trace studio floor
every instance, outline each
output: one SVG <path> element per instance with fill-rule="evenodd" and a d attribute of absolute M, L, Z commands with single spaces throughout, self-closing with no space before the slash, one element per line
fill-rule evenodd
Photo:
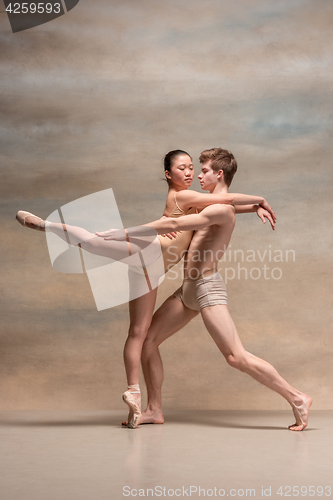
<path fill-rule="evenodd" d="M 333 478 L 333 435 L 331 411 L 312 411 L 308 429 L 299 433 L 288 431 L 287 426 L 294 422 L 290 411 L 179 411 L 167 412 L 165 425 L 146 425 L 134 430 L 120 427 L 120 423 L 126 414 L 122 411 L 1 411 L 0 416 L 0 500 L 114 500 L 137 497 L 220 498 L 226 496 L 237 498 L 280 498 L 289 497 L 312 498 L 332 496 Z"/>

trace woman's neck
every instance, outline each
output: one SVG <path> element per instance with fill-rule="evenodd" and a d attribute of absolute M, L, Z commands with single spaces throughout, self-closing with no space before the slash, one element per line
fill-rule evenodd
<path fill-rule="evenodd" d="M 187 187 L 176 186 L 172 185 L 170 186 L 169 184 L 169 188 L 168 193 L 172 192 L 172 191 L 177 192 L 184 191 L 182 190 L 187 190 Z"/>

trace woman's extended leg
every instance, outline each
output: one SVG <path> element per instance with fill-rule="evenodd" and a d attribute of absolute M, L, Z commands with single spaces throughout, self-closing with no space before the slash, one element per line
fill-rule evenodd
<path fill-rule="evenodd" d="M 142 266 L 142 257 L 138 254 L 151 244 L 152 246 L 149 252 L 145 252 L 145 265 L 147 265 L 152 261 L 156 260 L 161 252 L 158 238 L 151 237 L 145 240 L 137 238 L 126 241 L 106 240 L 80 227 L 61 223 L 49 222 L 27 212 L 19 211 L 16 218 L 24 226 L 34 229 L 51 232 L 59 237 L 71 245 L 80 247 L 90 253 L 120 261 L 132 266 Z"/>

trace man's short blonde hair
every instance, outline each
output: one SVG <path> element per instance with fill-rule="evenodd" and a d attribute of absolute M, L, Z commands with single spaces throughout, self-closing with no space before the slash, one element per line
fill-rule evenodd
<path fill-rule="evenodd" d="M 237 170 L 237 163 L 235 158 L 233 154 L 229 151 L 225 149 L 219 148 L 213 148 L 208 150 L 204 150 L 200 155 L 199 160 L 201 164 L 212 159 L 211 166 L 215 173 L 219 171 L 219 170 L 223 170 L 225 183 L 229 187 L 235 174 Z"/>

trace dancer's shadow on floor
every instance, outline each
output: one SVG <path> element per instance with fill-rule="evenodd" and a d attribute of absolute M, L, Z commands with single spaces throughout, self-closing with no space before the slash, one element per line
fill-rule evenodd
<path fill-rule="evenodd" d="M 271 411 L 248 411 L 242 410 L 238 411 L 228 410 L 213 410 L 201 411 L 192 411 L 177 413 L 166 414 L 165 422 L 173 424 L 195 425 L 197 426 L 221 428 L 259 430 L 281 430 L 285 431 L 288 426 L 294 423 L 293 415 L 286 411 L 275 412 Z M 248 418 L 252 420 L 257 418 L 261 420 L 265 416 L 267 416 L 267 420 L 271 422 L 272 414 L 278 414 L 276 420 L 280 420 L 282 414 L 286 416 L 286 423 L 289 416 L 290 424 L 278 426 L 274 425 L 252 425 L 239 422 L 241 416 L 242 420 Z M 318 430 L 314 428 L 307 428 L 307 431 L 312 430 Z M 235 418 L 235 422 L 231 420 Z"/>
<path fill-rule="evenodd" d="M 55 419 L 50 410 L 50 415 L 45 414 L 43 415 L 28 416 L 27 413 L 23 418 L 15 415 L 11 418 L 7 416 L 7 418 L 0 416 L 0 429 L 2 426 L 17 427 L 59 427 L 94 426 L 121 427 L 121 422 L 127 418 L 123 411 L 117 415 L 113 415 L 109 412 L 105 411 L 101 416 L 97 414 L 76 416 L 74 411 L 71 417 L 67 418 L 65 410 L 63 416 L 58 413 Z"/>
<path fill-rule="evenodd" d="M 165 422 L 164 427 L 168 427 L 168 424 L 189 425 L 205 427 L 256 430 L 270 430 L 285 431 L 288 425 L 288 416 L 292 418 L 289 412 L 283 412 L 286 416 L 286 425 L 277 426 L 275 425 L 253 425 L 239 422 L 240 418 L 261 419 L 266 415 L 268 421 L 272 419 L 272 411 L 263 412 L 257 411 L 221 411 L 217 410 L 201 411 L 193 411 L 169 412 L 165 412 Z M 112 411 L 105 411 L 101 414 L 86 414 L 77 416 L 74 411 L 69 419 L 66 410 L 61 416 L 61 412 L 57 412 L 56 419 L 51 410 L 49 416 L 47 413 L 29 416 L 26 412 L 24 418 L 14 414 L 12 418 L 7 416 L 0 417 L 0 427 L 52 427 L 101 426 L 122 428 L 126 430 L 127 428 L 121 426 L 121 422 L 127 418 L 127 414 L 121 411 L 114 415 Z M 140 429 L 148 429 L 153 426 L 149 424 L 140 426 Z M 282 412 L 274 412 L 277 416 L 276 420 L 280 420 Z M 315 428 L 307 428 L 306 431 L 319 430 Z M 248 415 L 241 415 L 245 413 Z"/>

